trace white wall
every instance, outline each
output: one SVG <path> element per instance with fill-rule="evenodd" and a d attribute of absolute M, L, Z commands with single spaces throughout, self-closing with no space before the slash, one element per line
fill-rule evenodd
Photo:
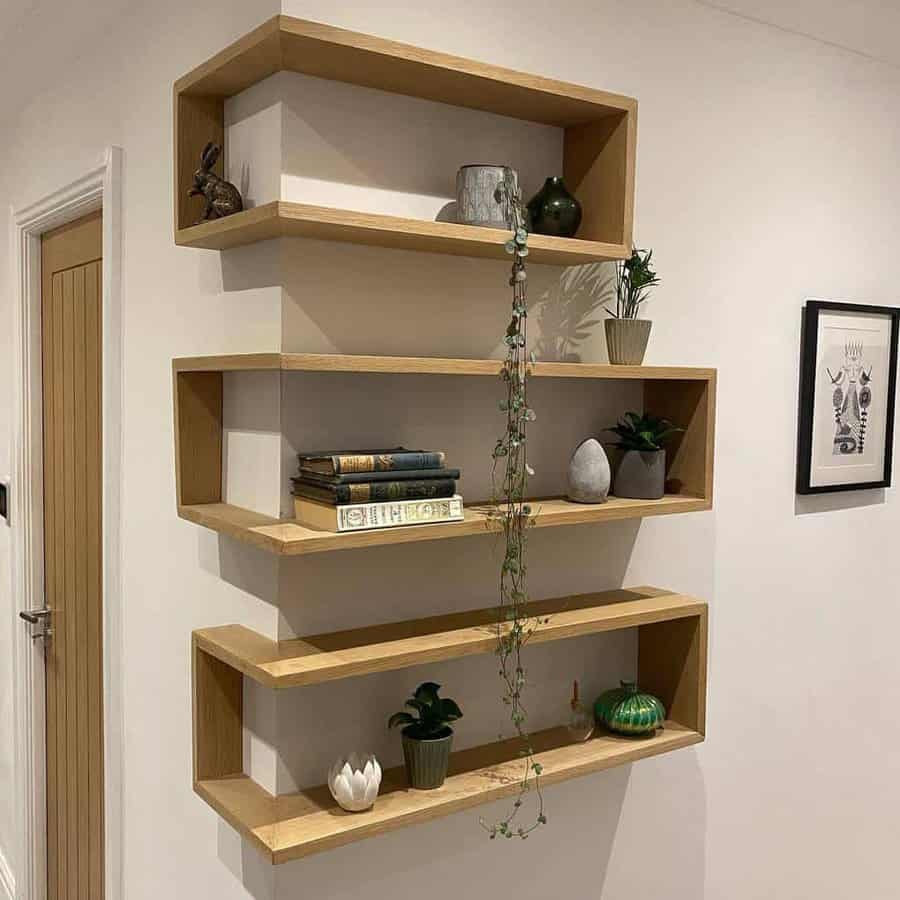
<path fill-rule="evenodd" d="M 23 205 L 71 179 L 112 142 L 125 147 L 124 338 L 125 342 L 124 501 L 125 887 L 128 900 L 155 897 L 283 898 L 299 895 L 388 898 L 409 884 L 426 886 L 430 897 L 485 896 L 512 888 L 523 899 L 567 891 L 610 900 L 893 897 L 889 860 L 897 838 L 898 728 L 889 691 L 900 675 L 894 645 L 899 561 L 890 541 L 900 521 L 893 492 L 794 502 L 793 481 L 800 305 L 810 295 L 894 304 L 891 247 L 899 229 L 900 74 L 889 65 L 685 0 L 564 2 L 553 7 L 521 0 L 380 3 L 283 0 L 285 12 L 637 96 L 640 102 L 636 223 L 638 240 L 655 248 L 664 282 L 651 311 L 655 324 L 648 361 L 720 367 L 716 511 L 685 517 L 535 533 L 532 543 L 532 589 L 536 596 L 648 582 L 696 593 L 712 602 L 709 739 L 696 749 L 548 789 L 548 829 L 521 846 L 490 844 L 470 812 L 270 870 L 190 791 L 189 630 L 233 620 L 275 636 L 490 603 L 496 563 L 489 541 L 471 538 L 278 562 L 175 518 L 169 360 L 175 355 L 284 349 L 497 356 L 507 297 L 500 264 L 315 242 L 281 241 L 219 254 L 175 248 L 171 239 L 171 82 L 276 9 L 233 1 L 187 5 L 165 2 L 128 13 L 60 76 L 53 93 L 31 99 L 0 152 L 0 201 Z M 421 384 L 292 376 L 279 384 L 246 385 L 230 412 L 229 491 L 270 508 L 279 505 L 294 450 L 327 437 L 350 440 L 356 428 L 422 436 L 414 408 L 439 409 L 424 438 L 447 443 L 480 494 L 483 448 L 496 431 L 485 386 L 455 391 L 443 378 Z M 398 172 L 389 133 L 378 138 L 374 163 L 358 143 L 340 160 L 347 120 L 311 148 L 304 125 L 336 88 L 280 77 L 230 104 L 230 148 L 255 202 L 304 190 L 303 174 L 391 191 L 392 205 L 446 195 L 446 188 Z M 273 787 L 321 780 L 322 766 L 347 745 L 366 741 L 389 761 L 398 754 L 381 724 L 424 671 L 412 670 L 272 696 L 249 691 L 255 737 L 249 756 L 254 775 Z M 556 721 L 574 672 L 594 691 L 628 667 L 633 649 L 626 636 L 533 648 L 537 722 Z M 552 489 L 566 446 L 629 398 L 622 391 L 589 395 L 581 388 L 544 397 L 547 413 L 535 424 L 541 475 Z M 461 743 L 486 740 L 498 724 L 497 680 L 487 659 L 429 668 L 467 708 Z M 544 345 L 558 349 L 558 308 L 578 293 L 577 274 L 533 267 L 532 300 Z M 12 736 L 0 734 L 0 797 L 8 790 Z M 585 360 L 605 358 L 602 336 L 597 332 L 573 349 Z M 399 133 L 406 102 L 372 100 Z M 13 821 L 0 803 L 0 852 L 13 846 Z M 8 666 L 10 608 L 0 631 L 0 665 Z M 0 278 L 9 279 L 8 235 L 0 234 Z M 9 707 L 8 672 L 0 671 L 0 713 Z M 0 391 L 0 427 L 9 432 L 9 396 Z M 458 117 L 472 147 L 479 116 Z M 8 566 L 8 535 L 0 531 L 0 565 Z M 9 467 L 9 450 L 0 442 L 0 471 Z M 499 150 L 514 134 L 498 125 Z M 372 411 L 393 403 L 386 423 Z"/>

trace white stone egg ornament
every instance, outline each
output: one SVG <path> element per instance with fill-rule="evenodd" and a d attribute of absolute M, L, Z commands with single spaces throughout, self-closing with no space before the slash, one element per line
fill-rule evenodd
<path fill-rule="evenodd" d="M 331 794 L 337 803 L 345 810 L 354 812 L 369 809 L 374 803 L 379 790 L 382 776 L 382 770 L 375 756 L 371 754 L 358 754 L 354 752 L 347 757 L 340 757 L 329 770 L 328 783 Z"/>

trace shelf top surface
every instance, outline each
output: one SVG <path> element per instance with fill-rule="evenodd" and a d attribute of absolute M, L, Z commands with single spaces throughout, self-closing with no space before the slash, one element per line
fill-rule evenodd
<path fill-rule="evenodd" d="M 578 124 L 636 110 L 636 101 L 625 96 L 516 71 L 310 21 L 279 15 L 270 19 L 175 82 L 175 92 L 218 97 L 231 97 L 278 71 L 286 70 L 519 118 L 559 126 Z"/>
<path fill-rule="evenodd" d="M 487 608 L 281 641 L 272 640 L 241 625 L 226 625 L 193 632 L 199 648 L 270 688 L 282 688 L 305 685 L 494 651 L 498 637 L 496 608 Z M 707 608 L 704 603 L 691 597 L 650 587 L 626 589 L 530 602 L 526 612 L 535 627 L 529 642 L 537 643 L 699 615 Z"/>
<path fill-rule="evenodd" d="M 487 506 L 466 506 L 464 521 L 337 533 L 316 529 L 294 520 L 281 520 L 225 503 L 210 503 L 178 506 L 180 517 L 255 545 L 260 548 L 280 555 L 293 555 L 485 534 L 498 527 L 490 520 Z M 641 500 L 611 497 L 604 504 L 580 504 L 557 498 L 531 500 L 535 527 L 586 524 L 709 510 L 712 501 L 701 497 L 671 494 L 657 500 Z"/>
<path fill-rule="evenodd" d="M 452 753 L 449 776 L 442 787 L 427 791 L 409 790 L 403 767 L 384 771 L 379 797 L 371 810 L 349 814 L 336 805 L 325 785 L 288 795 L 274 797 L 245 775 L 199 782 L 195 787 L 199 794 L 236 828 L 249 837 L 276 864 L 365 838 L 385 831 L 448 814 L 518 792 L 523 764 L 518 754 L 521 745 L 518 740 L 508 740 Z M 675 722 L 667 722 L 665 728 L 646 738 L 627 738 L 604 732 L 583 743 L 572 743 L 565 728 L 550 729 L 531 735 L 537 761 L 543 766 L 542 782 L 546 785 L 700 743 L 704 736 Z"/>
<path fill-rule="evenodd" d="M 279 370 L 289 372 L 325 372 L 371 374 L 409 374 L 477 376 L 498 376 L 504 364 L 503 360 L 302 353 L 258 353 L 176 358 L 172 361 L 175 372 L 206 371 L 240 371 Z M 716 370 L 712 368 L 667 366 L 632 366 L 591 363 L 538 362 L 533 365 L 533 376 L 544 378 L 580 378 L 615 380 L 656 380 L 709 381 L 715 378 Z"/>
<path fill-rule="evenodd" d="M 507 230 L 448 222 L 409 218 L 287 201 L 272 201 L 225 217 L 176 230 L 176 244 L 189 247 L 221 250 L 278 237 L 299 237 L 350 242 L 418 252 L 429 252 L 508 261 L 505 245 L 511 234 Z M 581 239 L 532 234 L 529 238 L 529 263 L 566 266 L 623 259 L 629 255 L 631 249 L 623 245 Z"/>

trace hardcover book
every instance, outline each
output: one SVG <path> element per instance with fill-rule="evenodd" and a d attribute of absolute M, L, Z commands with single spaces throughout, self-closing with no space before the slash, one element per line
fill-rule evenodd
<path fill-rule="evenodd" d="M 353 484 L 383 481 L 423 480 L 440 479 L 459 480 L 461 472 L 458 468 L 443 468 L 382 471 L 336 474 L 323 474 L 302 467 L 299 471 L 299 476 L 291 477 L 294 483 L 311 483 L 323 485 Z"/>
<path fill-rule="evenodd" d="M 424 469 L 440 468 L 444 466 L 445 456 L 443 452 L 413 451 L 399 447 L 385 450 L 337 451 L 298 455 L 301 468 L 327 475 L 366 472 L 381 472 L 397 470 Z"/>
<path fill-rule="evenodd" d="M 410 525 L 436 524 L 463 520 L 463 502 L 459 494 L 449 498 L 441 499 L 413 500 L 334 506 L 303 498 L 295 498 L 295 510 L 297 519 L 303 523 L 326 531 L 342 532 L 389 528 Z"/>
<path fill-rule="evenodd" d="M 451 479 L 405 480 L 330 485 L 298 479 L 293 479 L 293 493 L 298 496 L 333 505 L 338 505 L 411 499 L 444 498 L 454 496 L 456 488 L 456 481 Z"/>

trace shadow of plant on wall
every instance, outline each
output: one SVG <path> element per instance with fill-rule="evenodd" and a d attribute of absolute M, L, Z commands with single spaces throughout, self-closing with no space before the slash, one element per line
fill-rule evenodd
<path fill-rule="evenodd" d="M 535 305 L 540 335 L 534 346 L 536 358 L 546 361 L 582 362 L 580 348 L 591 337 L 594 330 L 602 321 L 602 306 L 614 296 L 614 271 L 610 263 L 591 263 L 585 265 L 567 268 L 562 273 L 557 283 L 543 293 Z"/>

